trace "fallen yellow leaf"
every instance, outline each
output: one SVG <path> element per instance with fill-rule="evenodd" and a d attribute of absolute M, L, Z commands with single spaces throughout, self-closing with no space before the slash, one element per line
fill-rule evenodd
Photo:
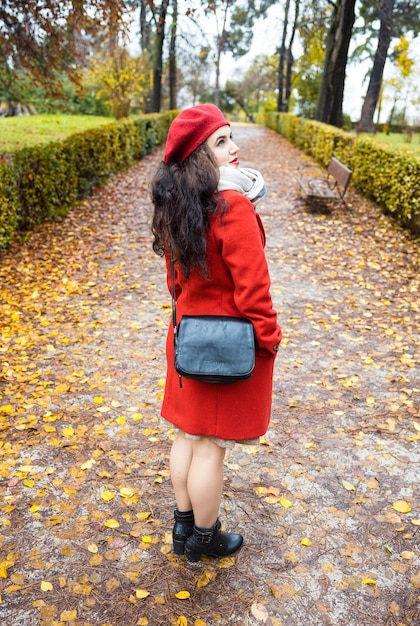
<path fill-rule="evenodd" d="M 362 582 L 366 585 L 374 586 L 378 583 L 374 580 L 369 578 L 364 578 Z"/>
<path fill-rule="evenodd" d="M 211 580 L 215 580 L 217 576 L 217 574 L 214 570 L 210 569 L 206 569 L 203 573 L 198 576 L 195 581 L 196 586 L 199 588 L 206 586 Z"/>
<path fill-rule="evenodd" d="M 235 564 L 235 557 L 227 557 L 219 559 L 218 563 L 218 567 L 222 569 L 227 569 L 231 567 Z"/>
<path fill-rule="evenodd" d="M 356 490 L 354 485 L 351 483 L 345 480 L 342 480 L 342 484 L 345 489 L 349 491 L 354 491 Z"/>
<path fill-rule="evenodd" d="M 292 502 L 290 501 L 285 497 L 281 497 L 280 500 L 280 505 L 287 509 L 292 507 Z"/>
<path fill-rule="evenodd" d="M 82 470 L 91 469 L 92 467 L 96 462 L 95 460 L 91 458 L 80 466 Z"/>
<path fill-rule="evenodd" d="M 108 528 L 118 528 L 120 525 L 118 521 L 114 519 L 110 519 L 106 521 L 105 520 L 104 525 Z"/>
<path fill-rule="evenodd" d="M 366 357 L 362 357 L 362 361 L 366 364 L 373 364 L 374 362 L 374 361 L 371 357 L 365 356 Z"/>
<path fill-rule="evenodd" d="M 61 613 L 60 617 L 60 621 L 63 622 L 70 622 L 76 620 L 77 616 L 77 611 L 75 610 L 66 610 Z"/>
<path fill-rule="evenodd" d="M 149 596 L 150 594 L 151 593 L 146 590 L 142 589 L 137 589 L 136 592 L 136 598 L 141 599 L 143 599 Z"/>
<path fill-rule="evenodd" d="M 303 444 L 305 448 L 310 449 L 314 447 L 315 446 L 315 442 L 311 441 L 307 442 L 306 442 Z"/>
<path fill-rule="evenodd" d="M 266 496 L 268 497 L 264 498 L 264 501 L 269 504 L 276 504 L 280 502 L 280 500 L 278 497 L 274 496 Z"/>
<path fill-rule="evenodd" d="M 207 586 L 207 585 L 210 581 L 210 580 L 206 574 L 204 573 L 197 578 L 195 583 L 198 588 L 201 588 Z"/>
<path fill-rule="evenodd" d="M 326 563 L 322 565 L 321 569 L 326 573 L 330 573 L 334 572 L 335 568 L 334 564 L 330 563 Z"/>
<path fill-rule="evenodd" d="M 183 590 L 176 593 L 175 596 L 178 599 L 188 599 L 190 596 L 190 592 Z"/>
<path fill-rule="evenodd" d="M 308 538 L 306 537 L 302 539 L 300 543 L 302 544 L 300 545 L 308 546 L 308 547 L 312 545 L 312 541 Z"/>
<path fill-rule="evenodd" d="M 254 602 L 251 607 L 251 611 L 252 615 L 256 618 L 257 621 L 265 623 L 267 621 L 268 617 L 268 612 L 266 607 L 262 604 L 255 602 Z"/>
<path fill-rule="evenodd" d="M 90 565 L 95 566 L 97 566 L 101 564 L 103 560 L 103 556 L 101 554 L 97 553 L 92 556 L 89 561 Z"/>
<path fill-rule="evenodd" d="M 35 600 L 33 603 L 33 607 L 35 608 L 39 608 L 41 606 L 45 606 L 46 604 L 44 600 Z M 1 600 L 0 598 L 0 602 L 1 604 Z"/>
<path fill-rule="evenodd" d="M 51 591 L 53 590 L 53 586 L 50 582 L 46 581 L 42 581 L 40 585 L 41 590 L 45 592 L 47 591 Z"/>
<path fill-rule="evenodd" d="M 145 520 L 149 518 L 151 514 L 151 512 L 140 512 L 136 514 L 136 517 L 140 520 Z"/>
<path fill-rule="evenodd" d="M 66 494 L 71 495 L 73 495 L 77 493 L 77 490 L 73 488 L 65 486 L 63 486 L 63 490 Z"/>
<path fill-rule="evenodd" d="M 7 578 L 7 570 L 14 565 L 14 562 L 9 560 L 1 562 L 0 563 L 0 578 Z"/>
<path fill-rule="evenodd" d="M 101 498 L 105 501 L 107 502 L 111 500 L 115 497 L 115 494 L 109 491 L 103 491 L 101 494 Z"/>
<path fill-rule="evenodd" d="M 400 555 L 402 559 L 409 560 L 410 560 L 414 559 L 415 555 L 415 553 L 411 551 L 402 551 Z"/>
<path fill-rule="evenodd" d="M 87 549 L 90 553 L 95 554 L 98 552 L 98 546 L 94 543 L 90 543 L 87 545 Z"/>
<path fill-rule="evenodd" d="M 122 497 L 127 498 L 131 498 L 134 494 L 134 493 L 132 489 L 127 487 L 124 487 L 120 489 L 119 494 Z"/>
<path fill-rule="evenodd" d="M 393 509 L 400 513 L 408 513 L 412 510 L 410 506 L 406 501 L 402 500 L 397 500 L 392 506 Z"/>

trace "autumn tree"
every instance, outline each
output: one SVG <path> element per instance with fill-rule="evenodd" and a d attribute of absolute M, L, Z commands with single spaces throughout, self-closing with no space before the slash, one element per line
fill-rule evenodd
<path fill-rule="evenodd" d="M 144 111 L 146 98 L 150 87 L 150 64 L 146 54 L 139 57 L 132 57 L 124 46 L 103 51 L 91 62 L 88 74 L 88 81 L 95 92 L 104 102 L 110 104 L 115 119 L 120 119 L 129 115 L 133 107 Z"/>
<path fill-rule="evenodd" d="M 278 60 L 276 54 L 270 57 L 266 55 L 261 55 L 254 59 L 252 64 L 245 73 L 241 80 L 232 81 L 228 81 L 225 88 L 227 96 L 234 100 L 237 105 L 243 110 L 249 120 L 254 121 L 255 116 L 261 105 L 268 109 L 275 109 L 276 103 L 275 93 L 277 82 L 277 74 Z"/>
<path fill-rule="evenodd" d="M 197 53 L 181 49 L 178 51 L 177 58 L 179 62 L 180 69 L 177 73 L 178 77 L 179 92 L 181 97 L 186 93 L 188 101 L 192 101 L 194 105 L 199 103 L 201 98 L 210 99 L 209 89 L 211 85 L 212 65 L 212 61 L 209 55 L 210 49 L 206 46 L 202 46 Z"/>
<path fill-rule="evenodd" d="M 123 18 L 129 7 L 129 3 L 122 0 L 45 0 L 41 3 L 36 0 L 2 0 L 0 7 L 0 65 L 2 69 L 0 76 L 2 92 L 12 98 L 16 95 L 22 76 L 29 77 L 34 84 L 42 85 L 47 93 L 57 93 L 60 89 L 61 77 L 65 76 L 74 82 L 80 81 L 80 70 L 85 58 L 88 44 L 99 33 L 116 33 L 122 26 Z"/>
<path fill-rule="evenodd" d="M 316 114 L 316 120 L 340 127 L 342 126 L 342 109 L 348 51 L 355 19 L 355 6 L 356 0 L 336 0 L 332 13 L 327 38 L 325 59 L 321 83 L 318 98 Z"/>
<path fill-rule="evenodd" d="M 407 102 L 409 98 L 410 91 L 412 87 L 409 80 L 414 71 L 415 63 L 413 59 L 410 55 L 410 43 L 404 35 L 394 47 L 391 57 L 394 67 L 394 74 L 387 82 L 387 86 L 391 87 L 393 91 L 393 101 L 388 122 L 390 126 L 394 123 L 398 108 L 398 104 L 400 104 L 399 109 L 402 123 L 405 123 Z"/>
<path fill-rule="evenodd" d="M 295 36 L 299 21 L 300 0 L 294 0 L 294 17 L 291 26 L 291 31 L 287 42 L 289 27 L 289 14 L 291 7 L 291 0 L 286 0 L 284 11 L 283 25 L 281 43 L 278 52 L 279 57 L 278 72 L 278 92 L 277 111 L 287 111 L 291 93 L 292 70 L 293 60 L 293 54 L 292 49 Z"/>
<path fill-rule="evenodd" d="M 393 9 L 396 0 L 382 0 L 379 9 L 380 27 L 378 37 L 377 48 L 374 59 L 373 66 L 370 76 L 367 92 L 363 103 L 360 121 L 358 125 L 359 132 L 374 132 L 373 116 L 379 99 L 384 69 L 392 36 L 393 26 Z"/>
<path fill-rule="evenodd" d="M 275 4 L 275 0 L 252 0 L 248 2 L 241 0 L 210 0 L 207 4 L 205 11 L 208 16 L 213 15 L 216 29 L 215 62 L 216 75 L 215 84 L 215 103 L 220 106 L 220 74 L 221 62 L 223 54 L 227 52 L 231 53 L 234 59 L 238 59 L 247 53 L 251 44 L 253 36 L 253 27 L 256 19 L 264 14 L 271 5 Z"/>
<path fill-rule="evenodd" d="M 373 64 L 369 79 L 369 83 L 362 107 L 361 118 L 357 128 L 361 132 L 374 132 L 374 114 L 380 98 L 385 64 L 388 56 L 388 51 L 393 37 L 400 36 L 407 32 L 411 31 L 416 35 L 420 30 L 420 0 L 378 0 L 373 7 L 371 2 L 364 0 L 361 9 L 361 14 L 364 18 L 366 24 L 372 27 L 372 23 L 378 14 L 380 22 L 377 37 L 377 45 L 373 60 Z"/>
<path fill-rule="evenodd" d="M 302 24 L 299 30 L 301 43 L 305 51 L 296 61 L 294 68 L 294 87 L 296 94 L 296 103 L 298 108 L 299 114 L 306 118 L 315 119 L 318 95 L 320 87 L 325 54 L 323 43 L 324 43 L 326 35 L 325 23 L 321 24 L 311 22 Z"/>
<path fill-rule="evenodd" d="M 152 60 L 152 70 L 153 78 L 149 110 L 155 112 L 159 112 L 161 108 L 162 94 L 162 85 L 164 66 L 164 45 L 167 33 L 167 25 L 168 11 L 172 0 L 161 0 L 161 3 L 156 3 L 152 0 L 139 0 L 140 12 L 140 43 L 143 52 L 147 52 L 150 56 Z M 176 43 L 176 28 L 177 22 L 175 17 L 172 22 L 171 43 L 172 67 L 175 67 Z M 172 1 L 174 7 L 177 12 L 177 3 Z"/>

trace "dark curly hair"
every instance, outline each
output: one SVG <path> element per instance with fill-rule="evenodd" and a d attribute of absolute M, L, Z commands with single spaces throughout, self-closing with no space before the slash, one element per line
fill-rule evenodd
<path fill-rule="evenodd" d="M 210 221 L 210 216 L 214 214 L 218 208 L 217 187 L 219 179 L 219 171 L 213 155 L 207 144 L 203 143 L 182 163 L 174 162 L 166 164 L 162 161 L 152 181 L 152 199 L 154 206 L 152 232 L 154 236 L 153 249 L 160 257 L 167 253 L 181 266 L 186 279 L 194 268 L 207 276 L 207 240 L 206 236 Z"/>

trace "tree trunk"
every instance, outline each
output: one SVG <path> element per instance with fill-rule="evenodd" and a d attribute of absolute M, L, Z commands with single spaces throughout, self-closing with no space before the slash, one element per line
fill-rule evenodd
<path fill-rule="evenodd" d="M 285 98 L 287 105 L 287 110 L 289 110 L 289 105 L 291 93 L 292 73 L 292 68 L 294 60 L 292 49 L 296 31 L 298 24 L 300 8 L 300 0 L 295 0 L 295 14 L 293 26 L 288 48 L 287 58 L 286 75 L 285 94 Z"/>
<path fill-rule="evenodd" d="M 226 0 L 224 4 L 225 4 L 223 19 L 223 24 L 221 33 L 217 32 L 217 49 L 216 70 L 215 93 L 215 102 L 216 106 L 220 107 L 220 69 L 221 59 L 224 49 L 225 45 L 226 31 L 226 27 L 228 11 L 230 7 L 230 0 Z M 217 17 L 216 18 L 217 29 L 218 28 Z"/>
<path fill-rule="evenodd" d="M 374 114 L 380 95 L 384 68 L 392 36 L 393 22 L 393 11 L 396 0 L 382 0 L 379 12 L 380 22 L 380 27 L 378 39 L 378 43 L 368 87 L 362 108 L 361 118 L 357 128 L 358 132 L 374 132 Z"/>
<path fill-rule="evenodd" d="M 140 5 L 140 19 L 139 23 L 140 27 L 140 42 L 142 52 L 150 51 L 150 27 L 147 21 L 147 4 L 146 0 L 141 0 Z"/>
<path fill-rule="evenodd" d="M 318 121 L 340 127 L 342 126 L 342 108 L 346 68 L 349 46 L 355 18 L 355 0 L 337 0 L 327 38 L 325 63 L 318 99 L 316 117 Z"/>
<path fill-rule="evenodd" d="M 278 85 L 278 89 L 277 110 L 283 113 L 287 108 L 287 102 L 285 105 L 284 98 L 284 71 L 286 60 L 285 58 L 286 54 L 286 40 L 288 25 L 288 17 L 290 5 L 290 0 L 286 0 L 284 20 L 283 27 L 282 39 L 281 44 L 279 51 Z"/>
<path fill-rule="evenodd" d="M 173 6 L 172 19 L 171 36 L 169 56 L 169 107 L 171 111 L 177 108 L 177 75 L 176 52 L 176 38 L 177 30 L 178 8 L 178 0 L 172 0 L 172 8 Z"/>
<path fill-rule="evenodd" d="M 162 0 L 159 12 L 158 21 L 156 27 L 156 31 L 154 47 L 153 64 L 153 82 L 152 105 L 152 112 L 159 112 L 161 107 L 162 76 L 163 74 L 163 46 L 165 35 L 165 31 L 166 17 L 169 0 Z"/>

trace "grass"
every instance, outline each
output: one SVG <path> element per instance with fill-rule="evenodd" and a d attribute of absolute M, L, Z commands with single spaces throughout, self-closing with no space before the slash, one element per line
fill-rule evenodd
<path fill-rule="evenodd" d="M 17 117 L 0 118 L 0 153 L 12 152 L 21 148 L 62 139 L 76 132 L 82 131 L 114 122 L 114 118 L 79 115 L 69 115 L 56 114 L 52 115 L 41 115 Z"/>
<path fill-rule="evenodd" d="M 360 138 L 368 138 L 373 140 L 401 150 L 415 153 L 415 157 L 420 157 L 420 133 L 417 133 L 412 136 L 411 142 L 407 141 L 406 135 L 399 133 L 392 133 L 388 134 L 382 133 L 371 134 L 361 133 L 357 135 Z"/>

